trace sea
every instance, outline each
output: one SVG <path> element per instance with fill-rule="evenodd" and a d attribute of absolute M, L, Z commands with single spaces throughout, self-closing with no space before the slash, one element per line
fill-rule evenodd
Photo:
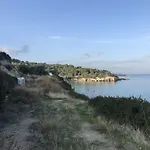
<path fill-rule="evenodd" d="M 87 95 L 88 97 L 92 98 L 98 96 L 112 96 L 129 97 L 133 96 L 138 98 L 140 97 L 150 102 L 150 74 L 130 74 L 121 78 L 127 78 L 130 80 L 123 80 L 115 82 L 116 83 L 110 82 L 106 82 L 100 83 L 102 82 L 96 83 L 79 83 L 75 82 L 71 83 L 76 92 Z"/>

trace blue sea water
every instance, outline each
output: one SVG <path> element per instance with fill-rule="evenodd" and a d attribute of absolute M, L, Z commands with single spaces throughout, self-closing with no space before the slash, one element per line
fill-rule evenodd
<path fill-rule="evenodd" d="M 72 83 L 72 85 L 75 89 L 76 92 L 84 94 L 92 98 L 100 95 L 105 96 L 120 96 L 127 97 L 132 96 L 137 97 L 137 98 L 141 96 L 144 100 L 145 99 L 150 102 L 150 75 L 139 75 L 135 74 L 137 75 L 128 75 L 124 78 L 129 78 L 129 80 L 125 80 L 119 81 L 115 83 L 106 83 L 108 82 L 102 83 Z"/>

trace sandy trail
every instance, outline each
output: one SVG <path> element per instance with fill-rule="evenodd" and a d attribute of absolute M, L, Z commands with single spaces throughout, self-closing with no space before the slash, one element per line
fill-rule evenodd
<path fill-rule="evenodd" d="M 29 150 L 32 145 L 32 141 L 27 141 L 27 139 L 30 135 L 29 128 L 31 124 L 37 121 L 38 120 L 31 118 L 27 117 L 23 119 L 19 122 L 20 123 L 10 125 L 5 128 L 4 129 L 2 133 L 1 134 L 2 136 L 0 137 L 1 141 L 1 145 L 0 149 L 3 150 Z"/>
<path fill-rule="evenodd" d="M 94 127 L 89 123 L 82 123 L 81 128 L 81 133 L 80 133 L 82 137 L 87 144 L 87 142 L 91 145 L 93 145 L 93 149 L 96 150 L 118 150 L 115 146 L 115 145 L 116 144 L 111 141 L 107 139 L 106 138 L 104 134 L 101 134 L 92 128 Z"/>

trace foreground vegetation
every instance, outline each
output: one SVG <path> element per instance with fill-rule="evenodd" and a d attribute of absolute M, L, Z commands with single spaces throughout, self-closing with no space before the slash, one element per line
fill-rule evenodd
<path fill-rule="evenodd" d="M 3 111 L 3 120 L 0 120 L 5 126 L 9 123 L 11 117 L 11 123 L 16 122 L 15 120 L 19 118 L 25 123 L 30 114 L 31 120 L 29 125 L 28 123 L 28 132 L 27 142 L 31 149 L 42 149 L 47 150 L 51 149 L 62 150 L 97 150 L 101 149 L 106 150 L 113 147 L 114 150 L 118 149 L 126 150 L 139 149 L 148 150 L 150 147 L 149 142 L 149 116 L 148 118 L 149 103 L 140 99 L 130 98 L 96 97 L 98 98 L 91 99 L 81 94 L 74 92 L 69 84 L 63 81 L 63 79 L 59 77 L 39 76 L 34 77 L 32 76 L 26 78 L 26 87 L 17 86 L 13 88 L 8 100 L 5 104 L 5 111 Z M 0 139 L 0 148 L 5 145 L 7 150 L 11 148 L 15 145 L 18 147 L 18 145 L 14 135 L 11 139 L 11 143 L 7 144 L 8 140 L 4 135 Z M 21 134 L 22 126 L 17 126 L 17 130 L 16 132 Z M 22 136 L 21 143 L 25 142 Z"/>
<path fill-rule="evenodd" d="M 136 128 L 136 129 L 132 126 L 129 124 L 122 124 L 122 125 L 111 119 L 108 119 L 108 116 L 104 117 L 102 114 L 96 115 L 94 114 L 96 113 L 95 109 L 87 104 L 78 104 L 76 109 L 78 110 L 83 119 L 89 122 L 94 125 L 96 130 L 100 133 L 105 135 L 106 137 L 107 138 L 111 140 L 117 149 L 126 150 L 149 150 L 150 148 L 149 137 L 145 137 L 147 136 L 140 130 Z"/>
<path fill-rule="evenodd" d="M 40 76 L 36 75 L 30 75 L 22 74 L 26 80 L 26 86 L 20 86 L 16 84 L 16 78 L 0 70 L 0 102 L 1 106 L 0 113 L 0 149 L 8 150 L 11 149 L 27 150 L 28 149 L 47 150 L 51 149 L 56 150 L 97 150 L 101 149 L 106 150 L 115 150 L 119 149 L 126 150 L 150 150 L 150 144 L 149 140 L 150 134 L 150 103 L 144 100 L 131 97 L 132 98 L 116 97 L 103 97 L 99 96 L 95 98 L 91 99 L 84 95 L 76 93 L 72 88 L 71 85 L 64 81 L 64 79 L 56 74 L 52 76 L 44 75 L 40 74 Z M 7 55 L 6 58 L 10 59 Z M 6 59 L 3 56 L 2 59 Z"/>
<path fill-rule="evenodd" d="M 17 79 L 0 70 L 0 110 L 2 106 L 7 99 L 6 100 L 6 96 L 8 96 L 11 92 L 13 88 L 17 83 Z"/>
<path fill-rule="evenodd" d="M 32 149 L 39 150 L 43 149 L 44 150 L 50 150 L 48 149 L 57 150 L 93 150 L 93 146 L 87 143 L 85 143 L 83 138 L 79 136 L 78 135 L 80 131 L 81 125 L 81 120 L 77 113 L 75 109 L 72 109 L 71 105 L 67 105 L 67 100 L 71 101 L 65 97 L 61 95 L 57 94 L 56 93 L 55 98 L 57 97 L 57 99 L 49 99 L 49 98 L 41 102 L 41 107 L 37 107 L 35 110 L 34 115 L 37 115 L 39 119 L 39 122 L 37 122 L 31 125 L 30 128 L 31 131 L 34 131 L 32 137 L 29 138 L 35 139 L 35 143 L 36 143 Z M 60 99 L 63 101 L 57 102 L 58 99 Z"/>
<path fill-rule="evenodd" d="M 123 97 L 103 97 L 99 96 L 95 98 L 89 100 L 89 105 L 90 105 L 94 108 L 96 113 L 95 112 L 96 117 L 97 115 L 101 115 L 108 119 L 108 120 L 112 120 L 120 124 L 121 125 L 132 125 L 135 129 L 139 129 L 143 131 L 144 133 L 149 135 L 150 133 L 150 103 L 140 98 L 138 99 L 133 97 L 127 98 Z"/>

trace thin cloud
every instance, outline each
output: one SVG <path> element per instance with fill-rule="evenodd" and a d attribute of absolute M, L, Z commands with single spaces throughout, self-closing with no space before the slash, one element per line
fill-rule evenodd
<path fill-rule="evenodd" d="M 93 61 L 83 62 L 86 64 L 93 64 L 91 65 L 98 64 L 111 65 L 118 65 L 116 66 L 120 65 L 118 66 L 123 65 L 129 64 L 127 65 L 132 64 L 134 64 L 146 62 L 146 60 L 141 60 L 143 59 L 139 60 L 141 59 L 137 60 L 123 60 L 121 61 L 117 60 L 119 61 L 113 60 L 109 61 L 111 60 L 103 60 L 105 61 L 101 60 Z"/>
<path fill-rule="evenodd" d="M 106 44 L 113 43 L 116 41 L 106 40 L 92 40 L 94 41 L 91 40 L 92 43 L 102 44 Z"/>
<path fill-rule="evenodd" d="M 105 54 L 103 52 L 99 51 L 94 54 L 98 57 L 99 57 L 103 54 Z"/>
<path fill-rule="evenodd" d="M 28 53 L 29 51 L 29 46 L 28 45 L 24 45 L 20 50 L 16 50 L 16 53 Z"/>
<path fill-rule="evenodd" d="M 84 53 L 83 57 L 88 58 L 92 57 L 92 55 L 88 53 Z"/>
<path fill-rule="evenodd" d="M 85 42 L 86 40 L 86 42 L 97 43 L 113 43 L 113 41 L 107 40 L 96 40 L 84 39 L 76 37 L 70 37 L 56 36 L 48 36 L 49 39 L 53 39 L 58 40 L 62 39 L 69 40 L 77 40 Z"/>
<path fill-rule="evenodd" d="M 94 62 L 94 60 L 83 62 L 85 61 L 80 62 L 80 64 L 84 65 L 82 66 L 95 67 L 101 67 L 106 68 L 110 70 L 110 69 L 119 68 L 126 68 L 130 67 L 130 68 L 134 69 L 134 66 L 145 65 L 143 64 L 148 64 L 148 63 L 150 56 L 148 55 L 138 58 L 135 58 L 127 60 L 95 60 Z"/>
<path fill-rule="evenodd" d="M 123 43 L 138 42 L 140 42 L 144 40 L 144 41 L 148 41 L 150 40 L 150 36 L 148 36 L 150 35 L 146 36 L 131 38 L 127 38 L 123 39 L 119 38 L 112 38 L 108 39 L 110 38 L 100 39 L 88 39 L 76 37 L 72 37 L 58 36 L 48 36 L 49 39 L 58 40 L 63 40 L 61 39 L 66 40 L 76 40 L 82 42 L 87 42 L 95 44 L 111 44 L 120 42 Z"/>
<path fill-rule="evenodd" d="M 28 53 L 29 51 L 29 46 L 28 45 L 24 45 L 21 49 L 13 49 L 6 47 L 2 47 L 1 46 L 0 51 L 7 53 L 11 55 L 17 55 L 21 53 Z"/>
<path fill-rule="evenodd" d="M 49 39 L 59 40 L 63 40 L 61 39 L 66 40 L 80 40 L 80 39 L 75 37 L 71 37 L 59 36 L 48 36 Z M 81 40 L 83 40 L 82 38 Z"/>
<path fill-rule="evenodd" d="M 80 57 L 82 58 L 93 58 L 100 57 L 103 53 L 104 52 L 97 51 L 95 52 L 87 52 L 83 54 L 84 55 Z"/>
<path fill-rule="evenodd" d="M 65 39 L 65 37 L 57 36 L 50 36 L 47 38 L 54 39 Z"/>

